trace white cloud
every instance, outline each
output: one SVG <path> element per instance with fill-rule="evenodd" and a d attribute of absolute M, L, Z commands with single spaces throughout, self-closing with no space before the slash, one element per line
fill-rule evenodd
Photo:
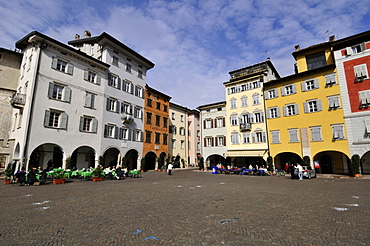
<path fill-rule="evenodd" d="M 5 1 L 0 7 L 0 14 L 5 21 L 0 22 L 1 46 L 12 49 L 16 41 L 34 29 L 63 42 L 71 41 L 76 33 L 82 35 L 84 30 L 90 30 L 94 36 L 106 32 L 118 39 L 156 64 L 154 68 L 148 72 L 148 83 L 154 88 L 170 95 L 173 101 L 189 108 L 195 108 L 200 105 L 224 100 L 225 95 L 223 83 L 230 78 L 227 72 L 262 61 L 269 57 L 282 76 L 293 73 L 294 60 L 291 55 L 295 45 L 299 44 L 303 47 L 326 41 L 331 34 L 341 38 L 365 30 L 369 25 L 369 13 L 370 5 L 362 0 L 329 0 L 325 1 L 285 0 L 187 0 L 179 1 L 161 0 L 133 1 L 100 1 L 96 0 L 88 1 L 67 0 L 62 2 L 45 0 L 36 1 L 24 0 Z"/>

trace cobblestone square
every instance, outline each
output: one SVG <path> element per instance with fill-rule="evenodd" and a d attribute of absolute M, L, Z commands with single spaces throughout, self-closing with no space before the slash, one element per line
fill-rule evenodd
<path fill-rule="evenodd" d="M 330 179 L 322 178 L 300 181 L 284 177 L 228 175 L 175 169 L 171 176 L 161 172 L 152 171 L 144 173 L 142 178 L 127 178 L 123 180 L 96 182 L 80 180 L 68 182 L 63 185 L 48 184 L 37 186 L 0 185 L 1 211 L 0 245 L 368 245 L 370 232 L 369 220 L 370 204 L 370 179 Z"/>

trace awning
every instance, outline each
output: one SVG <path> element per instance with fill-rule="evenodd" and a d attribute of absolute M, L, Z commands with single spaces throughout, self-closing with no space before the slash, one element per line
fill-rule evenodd
<path fill-rule="evenodd" d="M 230 150 L 225 153 L 225 157 L 263 157 L 267 154 L 267 150 L 236 150 L 234 151 Z"/>

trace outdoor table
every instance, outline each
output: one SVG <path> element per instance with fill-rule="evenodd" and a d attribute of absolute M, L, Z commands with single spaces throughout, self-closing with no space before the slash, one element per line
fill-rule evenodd
<path fill-rule="evenodd" d="M 71 177 L 71 173 L 73 172 L 70 171 L 65 171 L 64 175 L 66 176 L 64 177 L 69 179 Z"/>
<path fill-rule="evenodd" d="M 92 175 L 92 171 L 88 172 L 82 172 L 81 175 L 82 177 L 87 178 L 91 176 Z"/>
<path fill-rule="evenodd" d="M 131 177 L 139 177 L 140 176 L 140 172 L 142 171 L 138 170 L 130 170 L 129 173 L 130 176 L 131 174 Z"/>
<path fill-rule="evenodd" d="M 47 178 L 53 178 L 54 171 L 48 171 L 50 172 L 46 172 L 47 176 Z"/>

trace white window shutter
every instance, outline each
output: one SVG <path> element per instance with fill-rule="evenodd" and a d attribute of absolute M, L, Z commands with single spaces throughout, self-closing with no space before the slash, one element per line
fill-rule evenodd
<path fill-rule="evenodd" d="M 286 87 L 282 87 L 281 90 L 281 92 L 282 96 L 286 96 L 286 91 L 285 93 Z"/>
<path fill-rule="evenodd" d="M 49 126 L 50 116 L 50 110 L 45 110 L 44 125 L 45 127 Z"/>
<path fill-rule="evenodd" d="M 365 43 L 361 43 L 360 45 L 361 49 L 362 52 L 366 50 L 366 44 Z"/>
<path fill-rule="evenodd" d="M 347 55 L 348 56 L 352 55 L 352 48 L 350 47 L 346 47 L 346 51 Z"/>
<path fill-rule="evenodd" d="M 64 90 L 63 101 L 70 102 L 71 100 L 71 89 L 67 86 L 62 90 Z"/>
<path fill-rule="evenodd" d="M 101 76 L 98 74 L 97 73 L 95 80 L 96 78 L 96 84 L 99 85 L 101 84 Z"/>
<path fill-rule="evenodd" d="M 265 98 L 266 99 L 268 99 L 266 100 L 270 99 L 269 95 L 269 91 L 265 91 L 265 96 L 264 94 Z"/>
<path fill-rule="evenodd" d="M 317 107 L 318 111 L 322 111 L 322 104 L 321 100 L 317 100 L 316 103 L 317 101 Z"/>
<path fill-rule="evenodd" d="M 293 84 L 292 86 L 293 94 L 297 93 L 296 84 Z"/>
<path fill-rule="evenodd" d="M 266 132 L 262 132 L 262 141 L 265 142 L 266 142 Z M 279 142 L 278 139 L 278 135 L 276 136 L 277 138 L 277 142 Z M 278 134 L 278 132 L 275 133 Z"/>
<path fill-rule="evenodd" d="M 370 119 L 365 119 L 367 120 L 364 120 L 366 130 L 365 128 L 365 131 L 368 135 L 369 133 L 370 135 Z"/>
<path fill-rule="evenodd" d="M 294 104 L 295 115 L 298 115 L 299 113 L 299 109 L 298 104 Z"/>
<path fill-rule="evenodd" d="M 52 98 L 53 94 L 54 84 L 55 83 L 49 82 L 48 97 L 51 98 Z"/>
<path fill-rule="evenodd" d="M 301 87 L 302 91 L 307 91 L 306 84 L 306 82 L 301 82 Z"/>
<path fill-rule="evenodd" d="M 276 87 L 274 90 L 274 91 L 275 96 L 274 94 L 275 98 L 278 97 L 278 89 Z"/>
<path fill-rule="evenodd" d="M 57 65 L 58 58 L 54 57 L 53 56 L 52 61 L 51 67 L 54 69 L 56 69 Z"/>
<path fill-rule="evenodd" d="M 304 102 L 304 111 L 305 113 L 309 113 L 308 104 L 307 102 Z"/>
<path fill-rule="evenodd" d="M 85 100 L 85 107 L 91 107 L 92 94 L 88 93 L 86 93 Z"/>
<path fill-rule="evenodd" d="M 92 121 L 92 131 L 93 133 L 97 133 L 98 120 L 95 118 L 93 118 Z"/>
<path fill-rule="evenodd" d="M 80 117 L 80 121 L 79 130 L 82 131 L 83 131 L 84 119 L 84 117 L 82 116 Z"/>
<path fill-rule="evenodd" d="M 84 80 L 88 80 L 88 76 L 89 72 L 88 70 L 84 70 Z"/>
<path fill-rule="evenodd" d="M 314 83 L 315 89 L 318 89 L 319 87 L 319 83 L 318 79 L 314 79 Z"/>
<path fill-rule="evenodd" d="M 61 116 L 61 123 L 60 128 L 65 129 L 67 129 L 68 119 L 68 115 L 65 113 L 61 113 L 60 118 Z"/>
<path fill-rule="evenodd" d="M 288 116 L 287 110 L 287 106 L 283 106 L 283 112 L 284 116 Z"/>
<path fill-rule="evenodd" d="M 74 65 L 70 63 L 68 63 L 67 68 L 67 73 L 71 75 L 73 74 L 73 71 Z"/>
<path fill-rule="evenodd" d="M 281 116 L 280 112 L 280 108 L 279 107 L 275 108 L 277 109 L 277 117 L 280 117 Z"/>

